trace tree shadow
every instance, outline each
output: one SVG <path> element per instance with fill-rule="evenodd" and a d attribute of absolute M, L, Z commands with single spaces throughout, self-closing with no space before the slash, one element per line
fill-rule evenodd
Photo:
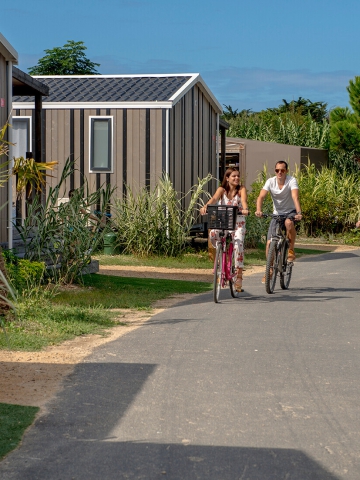
<path fill-rule="evenodd" d="M 329 252 L 329 253 L 317 255 L 310 255 L 305 257 L 301 257 L 298 261 L 299 262 L 304 263 L 334 260 L 344 259 L 357 257 L 358 258 L 359 258 L 359 254 L 357 254 L 349 252 Z"/>
<path fill-rule="evenodd" d="M 169 442 L 125 441 L 111 434 L 115 425 L 119 426 L 121 419 L 157 366 L 153 364 L 109 363 L 86 363 L 78 365 L 73 374 L 66 379 L 64 389 L 48 406 L 47 413 L 39 417 L 32 428 L 26 434 L 21 446 L 0 463 L 0 478 L 5 479 L 33 480 L 38 479 L 55 480 L 75 478 L 79 480 L 144 479 L 148 480 L 166 478 L 173 480 L 226 480 L 243 479 L 340 480 L 303 451 L 289 448 L 262 448 L 183 444 Z M 134 417 L 140 422 L 144 411 Z"/>

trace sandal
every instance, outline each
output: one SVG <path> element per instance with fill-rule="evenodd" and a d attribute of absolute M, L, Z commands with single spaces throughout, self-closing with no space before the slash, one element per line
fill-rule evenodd
<path fill-rule="evenodd" d="M 242 287 L 242 278 L 239 278 L 239 276 L 236 280 L 235 284 L 235 288 L 236 292 L 240 292 L 238 293 L 244 292 L 244 289 Z"/>

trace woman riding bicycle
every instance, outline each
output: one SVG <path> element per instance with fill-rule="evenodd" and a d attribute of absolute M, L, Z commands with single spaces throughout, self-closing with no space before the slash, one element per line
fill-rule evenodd
<path fill-rule="evenodd" d="M 213 196 L 200 210 L 201 215 L 207 214 L 207 206 L 215 204 L 224 205 L 230 205 L 237 206 L 242 211 L 242 215 L 238 215 L 236 221 L 236 228 L 232 233 L 234 239 L 236 256 L 237 280 L 236 278 L 235 288 L 237 292 L 242 292 L 242 279 L 244 256 L 244 242 L 246 229 L 245 226 L 245 215 L 248 215 L 247 195 L 246 188 L 240 182 L 240 174 L 238 168 L 231 167 L 226 170 L 222 183 Z M 220 230 L 210 230 L 210 239 L 213 246 L 216 247 L 216 243 L 220 240 Z"/>

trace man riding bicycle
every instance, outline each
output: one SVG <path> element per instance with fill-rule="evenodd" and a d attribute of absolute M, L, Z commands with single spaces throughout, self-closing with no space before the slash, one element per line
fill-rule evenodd
<path fill-rule="evenodd" d="M 288 165 L 286 161 L 280 159 L 275 166 L 275 176 L 268 179 L 261 190 L 257 199 L 257 203 L 255 215 L 260 218 L 263 214 L 262 207 L 265 198 L 270 191 L 273 203 L 273 214 L 278 215 L 286 215 L 285 225 L 287 234 L 289 241 L 288 261 L 292 263 L 295 259 L 294 244 L 295 244 L 296 232 L 293 220 L 302 220 L 302 215 L 299 197 L 299 187 L 296 179 L 288 174 Z M 270 223 L 267 237 L 266 252 L 267 257 L 271 238 L 276 234 L 276 219 L 273 218 Z M 265 284 L 265 276 L 261 281 Z"/>

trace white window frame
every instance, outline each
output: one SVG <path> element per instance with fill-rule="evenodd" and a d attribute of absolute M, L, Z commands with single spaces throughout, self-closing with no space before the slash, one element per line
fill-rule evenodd
<path fill-rule="evenodd" d="M 27 149 L 25 152 L 24 159 L 26 155 L 26 151 L 30 152 L 32 152 L 32 117 L 30 116 L 19 116 L 13 115 L 12 118 L 12 123 L 16 122 L 16 120 L 26 120 L 28 124 L 28 145 Z"/>
<path fill-rule="evenodd" d="M 113 127 L 114 123 L 113 120 L 113 116 L 89 116 L 89 173 L 113 173 L 113 147 L 114 143 L 113 132 L 114 128 Z M 111 143 L 110 148 L 110 168 L 96 169 L 92 169 L 92 126 L 93 120 L 110 120 L 110 139 Z"/>

